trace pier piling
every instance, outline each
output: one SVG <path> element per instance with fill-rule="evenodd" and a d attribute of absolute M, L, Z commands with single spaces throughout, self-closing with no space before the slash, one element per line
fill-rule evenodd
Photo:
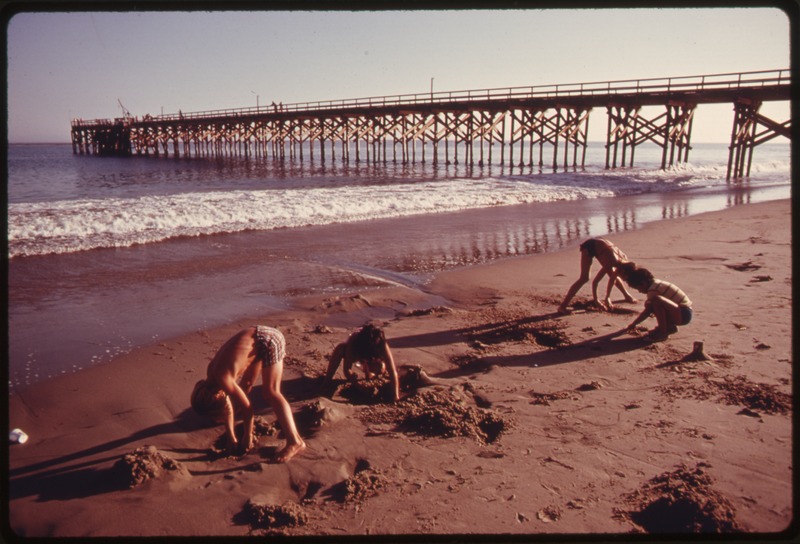
<path fill-rule="evenodd" d="M 315 160 L 317 152 L 321 162 L 337 160 L 337 144 L 341 162 L 400 163 L 457 163 L 460 157 L 473 168 L 498 163 L 514 165 L 558 169 L 585 167 L 589 117 L 593 108 L 605 108 L 608 119 L 605 160 L 605 169 L 633 166 L 637 146 L 648 141 L 662 147 L 661 168 L 688 161 L 695 110 L 699 104 L 728 102 L 735 106 L 728 164 L 728 179 L 748 176 L 754 147 L 777 136 L 790 137 L 791 120 L 780 123 L 757 113 L 763 101 L 789 101 L 792 87 L 788 69 L 778 70 L 665 78 L 443 92 L 293 104 L 136 117 L 92 120 L 74 119 L 70 128 L 74 154 L 137 156 L 194 157 L 237 157 L 282 160 Z M 645 108 L 663 108 L 660 113 L 647 117 Z"/>

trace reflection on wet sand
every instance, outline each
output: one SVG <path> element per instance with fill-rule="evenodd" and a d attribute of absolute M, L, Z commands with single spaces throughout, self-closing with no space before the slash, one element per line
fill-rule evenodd
<path fill-rule="evenodd" d="M 536 213 L 537 207 L 532 204 L 525 213 L 517 213 L 505 219 L 463 224 L 446 232 L 431 232 L 429 236 L 408 240 L 409 250 L 401 253 L 399 261 L 390 264 L 396 272 L 422 274 L 455 267 L 485 263 L 502 258 L 538 254 L 576 246 L 584 239 L 635 230 L 652 221 L 683 218 L 698 213 L 756 202 L 764 199 L 753 195 L 761 190 L 740 182 L 736 187 L 703 195 L 682 193 L 654 195 L 649 203 L 641 197 L 625 202 L 622 198 L 610 199 L 606 205 L 599 208 L 578 203 L 571 207 L 574 217 L 541 217 Z"/>
<path fill-rule="evenodd" d="M 404 256 L 398 266 L 401 271 L 421 273 L 436 271 L 454 267 L 485 263 L 502 258 L 538 254 L 559 250 L 576 245 L 586 238 L 631 230 L 639 227 L 636 210 L 626 209 L 607 215 L 602 223 L 592 216 L 564 219 L 542 220 L 532 216 L 523 223 L 511 223 L 499 225 L 489 231 L 486 227 L 473 232 L 455 232 L 446 237 L 434 236 L 420 241 L 415 251 Z M 688 205 L 680 213 L 688 213 Z M 606 230 L 601 230 L 604 222 Z"/>
<path fill-rule="evenodd" d="M 688 216 L 689 214 L 689 204 L 687 202 L 666 206 L 662 210 L 662 219 L 671 219 Z"/>

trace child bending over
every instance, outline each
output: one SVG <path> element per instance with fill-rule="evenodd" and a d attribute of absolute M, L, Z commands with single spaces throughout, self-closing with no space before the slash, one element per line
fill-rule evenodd
<path fill-rule="evenodd" d="M 627 302 L 635 302 L 635 298 L 626 290 L 622 282 L 617 277 L 617 267 L 622 263 L 628 262 L 628 258 L 620 249 L 610 242 L 601 238 L 592 238 L 580 244 L 581 260 L 581 270 L 579 278 L 572 284 L 557 311 L 563 314 L 568 312 L 567 307 L 570 301 L 584 284 L 589 281 L 591 268 L 594 258 L 599 262 L 601 268 L 592 283 L 593 302 L 607 311 L 613 308 L 610 298 L 610 294 L 614 285 L 621 291 Z M 597 295 L 597 286 L 607 273 L 609 277 L 604 300 L 600 301 Z"/>
<path fill-rule="evenodd" d="M 285 337 L 276 329 L 264 326 L 255 326 L 244 329 L 233 336 L 220 348 L 207 367 L 207 378 L 197 382 L 191 396 L 191 406 L 200 414 L 210 418 L 217 423 L 224 423 L 230 450 L 237 448 L 242 454 L 252 449 L 254 414 L 248 395 L 259 374 L 262 373 L 262 390 L 264 398 L 274 410 L 281 428 L 287 438 L 287 444 L 276 456 L 276 462 L 285 462 L 304 450 L 306 446 L 298 433 L 289 404 L 280 391 L 280 387 L 285 351 Z M 244 430 L 241 443 L 237 440 L 234 430 L 235 414 L 241 413 L 244 423 Z"/>

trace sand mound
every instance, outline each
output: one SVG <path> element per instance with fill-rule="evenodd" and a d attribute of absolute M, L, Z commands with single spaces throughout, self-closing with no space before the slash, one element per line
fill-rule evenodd
<path fill-rule="evenodd" d="M 253 530 L 258 529 L 264 530 L 264 534 L 284 534 L 282 529 L 297 527 L 305 524 L 308 520 L 308 516 L 300 505 L 292 503 L 277 505 L 270 504 L 261 497 L 248 499 L 238 520 L 248 523 Z"/>
<path fill-rule="evenodd" d="M 337 386 L 332 396 L 334 397 L 338 396 L 352 404 L 359 405 L 367 405 L 390 402 L 392 401 L 392 396 L 391 385 L 387 377 L 383 376 L 370 379 L 365 379 L 354 382 L 346 382 Z"/>
<path fill-rule="evenodd" d="M 254 438 L 259 438 L 263 436 L 276 436 L 279 434 L 280 430 L 276 420 L 268 420 L 261 416 L 254 416 Z"/>
<path fill-rule="evenodd" d="M 537 512 L 537 519 L 545 523 L 550 523 L 558 521 L 562 517 L 562 513 L 560 509 L 554 506 L 547 506 Z"/>
<path fill-rule="evenodd" d="M 743 530 L 736 520 L 732 505 L 726 498 L 712 488 L 713 480 L 703 469 L 709 465 L 701 463 L 691 470 L 682 465 L 677 470 L 659 475 L 645 483 L 641 488 L 623 498 L 633 507 L 626 511 L 617 511 L 616 518 L 629 520 L 648 533 L 718 533 L 739 532 Z"/>
<path fill-rule="evenodd" d="M 304 428 L 319 428 L 349 418 L 353 412 L 353 407 L 342 403 L 337 403 L 325 398 L 320 398 L 302 405 L 295 416 L 295 419 L 298 425 Z"/>
<path fill-rule="evenodd" d="M 388 376 L 382 375 L 369 379 L 363 379 L 353 382 L 343 382 L 336 386 L 331 395 L 332 399 L 338 398 L 352 405 L 370 405 L 394 402 L 391 384 Z M 415 391 L 420 388 L 447 384 L 445 380 L 434 378 L 428 375 L 420 365 L 402 365 L 398 370 L 398 377 L 400 390 L 407 393 Z"/>
<path fill-rule="evenodd" d="M 359 459 L 356 465 L 355 472 L 353 476 L 336 485 L 331 488 L 330 493 L 331 497 L 340 502 L 347 503 L 360 503 L 373 496 L 377 495 L 389 486 L 390 481 L 381 471 L 373 469 L 366 459 Z"/>
<path fill-rule="evenodd" d="M 113 471 L 122 484 L 126 485 L 130 488 L 136 487 L 148 480 L 156 479 L 168 472 L 189 473 L 179 462 L 161 453 L 153 446 L 143 446 L 124 456 L 114 464 Z"/>
<path fill-rule="evenodd" d="M 580 397 L 576 394 L 569 391 L 563 391 L 552 393 L 539 393 L 531 390 L 528 394 L 532 397 L 530 404 L 537 405 L 549 406 L 551 402 L 558 400 L 566 400 L 564 399 L 576 400 Z"/>
<path fill-rule="evenodd" d="M 429 308 L 423 309 L 414 310 L 401 313 L 401 315 L 408 317 L 415 317 L 432 315 L 436 314 L 440 315 L 445 314 L 449 314 L 454 313 L 452 309 L 446 306 L 434 306 Z"/>
<path fill-rule="evenodd" d="M 661 388 L 663 392 L 669 396 L 678 396 L 704 400 L 715 398 L 722 403 L 735 406 L 742 406 L 747 415 L 760 415 L 758 411 L 770 414 L 786 414 L 791 412 L 792 402 L 791 395 L 779 391 L 774 385 L 751 382 L 745 376 L 721 377 L 713 377 L 710 372 L 698 373 L 702 380 L 699 384 L 694 382 L 679 384 L 672 384 Z"/>
<path fill-rule="evenodd" d="M 442 387 L 405 397 L 395 404 L 371 406 L 361 411 L 359 415 L 369 423 L 394 423 L 398 430 L 427 437 L 441 437 L 448 438 L 460 436 L 472 438 L 483 444 L 491 443 L 498 439 L 500 435 L 510 427 L 509 421 L 491 410 L 480 408 L 474 405 L 474 398 L 465 394 L 461 387 L 440 388 Z"/>
<path fill-rule="evenodd" d="M 771 414 L 786 414 L 791 411 L 792 401 L 791 395 L 778 391 L 776 387 L 772 385 L 751 382 L 741 375 L 730 378 L 726 378 L 716 384 L 718 393 L 723 402 L 732 405 L 740 405 L 752 410 L 759 410 Z"/>

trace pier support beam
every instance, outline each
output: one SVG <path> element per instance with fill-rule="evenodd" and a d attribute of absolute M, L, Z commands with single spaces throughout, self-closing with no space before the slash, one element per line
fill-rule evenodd
<path fill-rule="evenodd" d="M 564 169 L 578 166 L 578 148 L 582 150 L 580 154 L 580 167 L 585 166 L 585 157 L 590 107 L 558 105 L 551 109 L 543 110 L 512 110 L 509 115 L 510 119 L 510 161 L 514 163 L 514 145 L 519 143 L 519 167 L 524 165 L 525 149 L 527 146 L 528 166 L 538 165 L 541 169 L 544 165 L 544 144 L 552 145 L 552 169 L 557 170 L 559 166 L 559 146 L 563 146 L 561 165 Z M 534 159 L 534 146 L 538 146 L 538 159 Z M 572 159 L 570 162 L 570 146 L 572 150 Z"/>
<path fill-rule="evenodd" d="M 673 165 L 675 161 L 675 152 L 677 148 L 677 162 L 687 162 L 690 148 L 691 130 L 693 122 L 693 118 L 696 105 L 679 102 L 670 102 L 667 106 L 667 114 L 665 130 L 665 139 L 662 157 L 662 169 L 666 168 L 668 160 L 669 167 Z M 669 159 L 667 159 L 667 153 L 669 147 Z"/>
<path fill-rule="evenodd" d="M 621 153 L 621 167 L 625 167 L 629 148 L 630 150 L 630 166 L 633 166 L 637 129 L 638 131 L 638 118 L 640 106 L 633 106 L 618 104 L 610 104 L 607 108 L 608 123 L 605 165 L 605 169 L 616 168 L 618 154 Z"/>
<path fill-rule="evenodd" d="M 665 105 L 666 111 L 652 119 L 645 118 L 641 113 L 641 104 L 611 104 L 607 106 L 608 118 L 608 127 L 606 147 L 606 169 L 617 167 L 617 156 L 621 151 L 620 166 L 633 166 L 636 146 L 646 141 L 651 141 L 662 148 L 661 169 L 673 166 L 677 162 L 686 162 L 689 156 L 692 124 L 696 104 L 682 102 L 670 102 Z M 627 152 L 630 151 L 630 161 L 627 165 Z"/>
<path fill-rule="evenodd" d="M 783 136 L 791 140 L 791 119 L 781 123 L 772 120 L 758 113 L 762 102 L 743 98 L 734 102 L 734 118 L 730 145 L 726 179 L 749 177 L 754 147 L 779 136 Z M 758 129 L 760 124 L 763 129 Z"/>

